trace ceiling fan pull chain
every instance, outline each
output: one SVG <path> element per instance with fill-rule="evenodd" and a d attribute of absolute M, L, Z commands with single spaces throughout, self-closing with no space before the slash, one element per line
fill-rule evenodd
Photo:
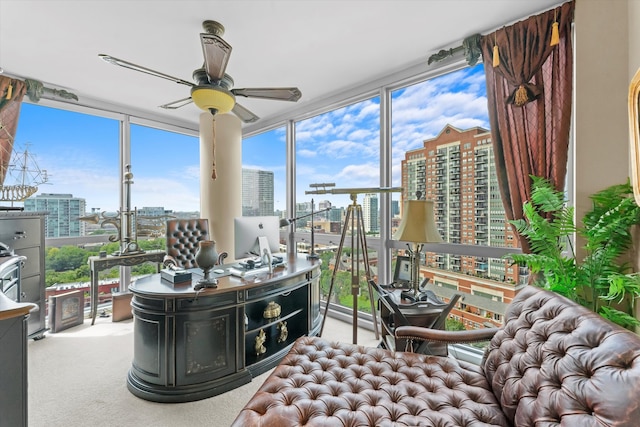
<path fill-rule="evenodd" d="M 212 116 L 212 180 L 216 180 L 217 178 L 216 168 L 215 155 L 215 146 L 216 142 L 215 129 L 215 116 Z"/>

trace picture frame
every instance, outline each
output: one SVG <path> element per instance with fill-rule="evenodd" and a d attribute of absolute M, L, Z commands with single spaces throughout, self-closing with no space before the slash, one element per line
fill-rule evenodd
<path fill-rule="evenodd" d="M 640 69 L 638 69 L 630 83 L 628 101 L 629 127 L 630 143 L 631 165 L 632 175 L 631 179 L 633 188 L 635 202 L 640 205 L 640 112 Z"/>
<path fill-rule="evenodd" d="M 410 285 L 411 277 L 411 258 L 406 256 L 397 256 L 394 275 L 394 283 L 396 287 L 407 287 Z"/>

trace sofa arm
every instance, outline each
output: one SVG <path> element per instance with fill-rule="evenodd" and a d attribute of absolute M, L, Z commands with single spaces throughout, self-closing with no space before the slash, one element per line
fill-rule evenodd
<path fill-rule="evenodd" d="M 462 343 L 470 343 L 488 340 L 492 338 L 500 328 L 488 328 L 472 330 L 456 331 L 449 331 L 437 329 L 426 328 L 415 326 L 398 326 L 395 331 L 395 337 L 398 339 L 405 339 L 409 341 L 415 340 L 449 344 Z"/>

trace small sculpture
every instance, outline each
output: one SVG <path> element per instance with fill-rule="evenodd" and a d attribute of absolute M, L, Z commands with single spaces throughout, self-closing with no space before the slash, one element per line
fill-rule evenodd
<path fill-rule="evenodd" d="M 278 323 L 277 328 L 279 331 L 279 335 L 277 339 L 278 344 L 286 341 L 288 337 L 288 333 L 287 322 L 283 321 Z"/>
<path fill-rule="evenodd" d="M 204 277 L 198 281 L 198 285 L 202 285 L 202 287 L 217 287 L 218 282 L 216 278 L 210 276 L 210 272 L 216 264 L 221 263 L 220 255 L 216 249 L 216 242 L 212 240 L 202 240 L 198 242 L 198 248 L 195 256 L 195 260 L 199 268 L 203 269 Z"/>
<path fill-rule="evenodd" d="M 261 329 L 258 335 L 256 336 L 255 341 L 255 347 L 256 355 L 259 356 L 265 353 L 266 352 L 266 348 L 264 344 L 266 340 L 266 336 L 265 331 Z"/>

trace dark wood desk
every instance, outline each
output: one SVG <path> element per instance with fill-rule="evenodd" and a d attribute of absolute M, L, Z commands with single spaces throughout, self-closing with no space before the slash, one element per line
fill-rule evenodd
<path fill-rule="evenodd" d="M 250 382 L 253 377 L 269 370 L 282 359 L 296 339 L 303 335 L 316 335 L 319 331 L 321 318 L 319 300 L 320 261 L 299 257 L 289 257 L 287 266 L 242 278 L 229 275 L 218 277 L 219 283 L 216 289 L 206 288 L 196 293 L 194 286 L 203 275 L 200 269 L 191 269 L 192 281 L 185 284 L 173 284 L 162 279 L 159 274 L 136 280 L 129 288 L 133 295 L 132 304 L 134 319 L 134 358 L 127 379 L 128 388 L 135 395 L 144 399 L 159 402 L 187 402 L 211 397 Z M 265 309 L 271 301 L 281 306 L 280 316 L 268 319 L 263 316 Z M 259 354 L 256 349 L 261 342 L 264 347 Z"/>

